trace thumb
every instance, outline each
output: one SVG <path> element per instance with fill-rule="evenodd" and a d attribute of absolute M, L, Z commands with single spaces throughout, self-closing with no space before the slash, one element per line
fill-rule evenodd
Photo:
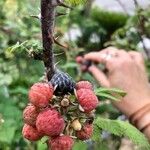
<path fill-rule="evenodd" d="M 94 65 L 93 65 L 89 67 L 88 70 L 94 77 L 99 83 L 100 85 L 105 87 L 109 87 L 110 85 L 109 81 L 107 77 L 99 68 Z"/>

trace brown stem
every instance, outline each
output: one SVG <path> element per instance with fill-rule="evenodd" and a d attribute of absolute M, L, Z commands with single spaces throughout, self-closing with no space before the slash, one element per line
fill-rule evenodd
<path fill-rule="evenodd" d="M 54 62 L 53 47 L 53 34 L 55 19 L 56 13 L 55 8 L 56 10 L 56 5 L 54 5 L 53 0 L 41 0 L 41 27 L 42 31 L 43 47 L 43 59 L 46 70 L 48 81 L 51 80 L 51 79 L 55 72 Z"/>

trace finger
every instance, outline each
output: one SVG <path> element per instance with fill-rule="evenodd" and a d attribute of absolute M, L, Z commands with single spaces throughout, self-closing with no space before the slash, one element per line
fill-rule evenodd
<path fill-rule="evenodd" d="M 99 83 L 101 85 L 105 87 L 109 87 L 110 85 L 110 84 L 107 77 L 106 76 L 99 68 L 94 65 L 90 66 L 92 67 L 88 67 L 90 68 L 88 69 L 91 74 L 92 72 L 92 74 L 94 77 Z"/>
<path fill-rule="evenodd" d="M 91 52 L 89 53 L 85 55 L 84 54 L 84 59 L 96 62 L 100 62 L 104 60 L 100 60 L 104 58 L 101 58 L 100 52 Z"/>
<path fill-rule="evenodd" d="M 118 50 L 117 48 L 113 47 L 109 47 L 105 49 L 104 49 L 99 52 L 92 52 L 85 55 L 84 57 L 86 60 L 95 61 L 96 62 L 105 64 L 105 59 L 106 55 L 110 54 L 111 55 L 115 54 Z"/>
<path fill-rule="evenodd" d="M 100 63 L 106 66 L 106 68 L 108 63 L 109 65 L 109 60 L 111 59 L 115 59 L 111 57 L 113 56 L 105 53 L 98 52 L 100 53 L 91 52 L 93 53 L 90 53 L 84 56 L 86 57 L 83 57 L 87 60 L 88 60 Z"/>
<path fill-rule="evenodd" d="M 111 71 L 120 64 L 118 63 L 120 62 L 125 62 L 125 60 L 127 60 L 131 59 L 128 53 L 124 50 L 119 50 L 115 48 L 111 47 L 106 49 L 102 51 L 101 51 L 99 55 L 103 58 L 103 62 L 105 62 L 104 64 L 106 68 L 107 69 L 109 70 L 107 71 Z M 102 56 L 107 56 L 105 57 Z"/>
<path fill-rule="evenodd" d="M 123 50 L 118 50 L 117 49 L 116 54 L 112 55 L 112 57 L 110 57 L 110 58 L 106 60 L 105 67 L 108 69 L 109 73 L 112 72 L 119 67 L 124 65 L 128 60 L 129 63 L 130 59 L 132 62 L 132 60 L 127 52 Z"/>

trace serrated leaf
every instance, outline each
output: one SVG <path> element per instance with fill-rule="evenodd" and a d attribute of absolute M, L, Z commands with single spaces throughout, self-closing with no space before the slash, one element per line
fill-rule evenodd
<path fill-rule="evenodd" d="M 96 93 L 97 96 L 103 97 L 107 99 L 109 99 L 114 101 L 118 101 L 121 100 L 109 94 L 105 93 Z"/>
<path fill-rule="evenodd" d="M 127 94 L 122 90 L 115 88 L 99 88 L 95 90 L 96 95 L 102 97 L 103 97 L 107 99 L 109 99 L 115 101 L 121 100 L 122 98 L 123 97 Z"/>
<path fill-rule="evenodd" d="M 92 134 L 92 139 L 93 141 L 97 141 L 100 140 L 100 129 L 96 124 L 94 127 L 93 136 Z"/>
<path fill-rule="evenodd" d="M 126 94 L 126 92 L 120 89 L 114 88 L 99 88 L 95 90 L 96 92 L 101 93 L 101 92 L 104 93 L 102 92 L 111 93 L 116 93 L 122 95 L 120 96 L 125 96 Z"/>
<path fill-rule="evenodd" d="M 133 126 L 127 122 L 122 121 L 118 120 L 113 120 L 101 118 L 97 118 L 94 123 L 95 125 L 99 127 L 100 131 L 102 129 L 107 131 L 113 134 L 121 137 L 124 136 L 128 137 L 129 139 L 133 141 L 133 143 L 134 143 L 141 147 L 142 149 L 142 150 L 146 149 L 144 150 L 149 150 L 150 148 L 150 146 L 147 138 L 137 129 Z"/>
<path fill-rule="evenodd" d="M 21 43 L 18 42 L 14 45 L 10 47 L 9 47 L 5 50 L 9 52 L 12 53 L 18 50 L 26 50 L 25 43 L 26 45 L 28 41 L 25 41 Z"/>

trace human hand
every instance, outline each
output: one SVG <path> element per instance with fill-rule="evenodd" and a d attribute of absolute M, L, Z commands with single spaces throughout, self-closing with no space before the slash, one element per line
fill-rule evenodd
<path fill-rule="evenodd" d="M 123 50 L 119 50 L 115 48 L 110 47 L 98 52 L 92 52 L 85 55 L 83 59 L 99 63 L 104 64 L 109 73 L 105 74 L 95 65 L 89 66 L 88 70 L 102 86 L 113 88 L 119 88 L 125 91 L 127 94 L 123 99 L 122 101 L 114 103 L 115 106 L 121 111 L 129 117 L 132 114 L 144 106 L 150 103 L 150 89 L 147 76 L 144 65 L 144 61 L 141 54 L 137 52 L 132 52 L 134 51 L 127 52 Z"/>
<path fill-rule="evenodd" d="M 148 138 L 150 141 L 150 87 L 147 75 L 144 64 L 144 59 L 143 59 L 141 54 L 133 51 L 127 52 L 124 50 L 119 50 L 115 48 L 111 47 L 110 47 L 98 52 L 92 52 L 87 54 L 80 61 L 90 61 L 102 64 L 104 64 L 107 70 L 107 73 L 105 73 L 101 70 L 95 65 L 88 67 L 88 70 L 102 86 L 110 88 L 118 88 L 124 90 L 127 94 L 121 101 L 117 102 L 114 103 L 115 106 L 128 117 L 132 124 L 134 125 L 145 134 Z"/>

